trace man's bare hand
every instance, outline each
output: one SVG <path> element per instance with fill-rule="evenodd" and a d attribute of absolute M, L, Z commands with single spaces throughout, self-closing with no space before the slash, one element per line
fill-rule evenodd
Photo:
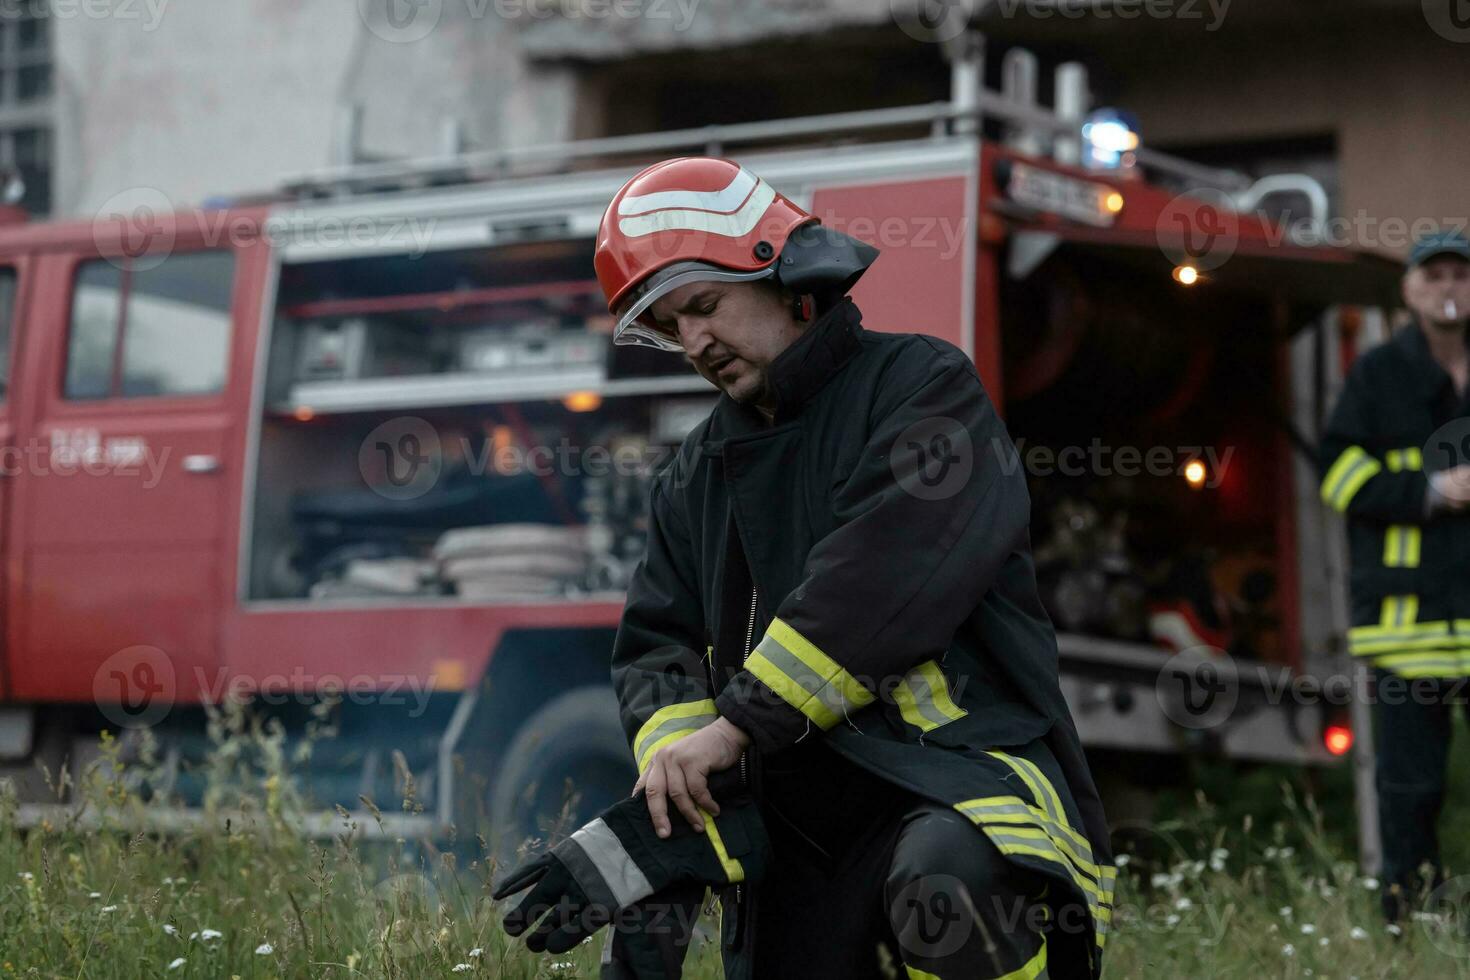
<path fill-rule="evenodd" d="M 709 792 L 707 777 L 710 773 L 724 770 L 736 764 L 742 751 L 750 742 L 749 736 L 725 718 L 717 718 L 712 724 L 657 751 L 633 788 L 633 796 L 641 789 L 645 790 L 648 809 L 657 834 L 662 838 L 670 834 L 668 807 L 670 800 L 697 832 L 703 832 L 704 824 L 700 809 L 717 816 L 720 808 Z"/>
<path fill-rule="evenodd" d="M 1470 505 L 1470 464 L 1463 464 L 1449 469 L 1434 473 L 1431 478 L 1435 489 L 1445 501 L 1446 505 L 1453 510 L 1458 510 Z"/>

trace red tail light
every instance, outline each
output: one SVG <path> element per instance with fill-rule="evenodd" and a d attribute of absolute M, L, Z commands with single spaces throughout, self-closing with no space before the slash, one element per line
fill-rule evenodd
<path fill-rule="evenodd" d="M 1332 756 L 1342 756 L 1349 752 L 1353 745 L 1353 732 L 1348 725 L 1340 723 L 1329 724 L 1324 730 L 1322 737 L 1325 748 Z"/>

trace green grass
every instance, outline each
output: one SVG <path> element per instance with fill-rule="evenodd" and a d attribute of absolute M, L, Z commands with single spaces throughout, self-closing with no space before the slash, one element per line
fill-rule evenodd
<path fill-rule="evenodd" d="M 206 822 L 206 829 L 164 837 L 125 830 L 141 808 L 168 805 L 145 798 L 150 768 L 120 764 L 115 740 L 103 738 L 103 757 L 76 789 L 104 825 L 95 831 L 67 825 L 17 829 L 11 799 L 0 796 L 0 980 L 16 977 L 595 977 L 600 937 L 564 957 L 536 957 L 505 937 L 488 891 L 497 874 L 474 834 L 441 849 L 409 841 L 364 842 L 345 819 L 337 839 L 312 842 L 289 831 L 288 820 L 297 807 L 279 732 L 235 716 L 212 726 L 217 744 L 210 768 L 210 806 L 245 813 L 246 817 Z M 1330 774 L 1318 797 L 1304 797 L 1293 773 L 1265 773 L 1229 781 L 1215 771 L 1200 774 L 1205 791 L 1165 802 L 1165 818 L 1125 835 L 1114 932 L 1108 944 L 1105 976 L 1113 978 L 1470 978 L 1470 946 L 1432 921 L 1412 921 L 1396 939 L 1379 922 L 1377 891 L 1351 862 L 1351 827 L 1341 819 L 1341 788 Z M 720 977 L 718 949 L 702 938 L 691 955 L 690 978 Z"/>

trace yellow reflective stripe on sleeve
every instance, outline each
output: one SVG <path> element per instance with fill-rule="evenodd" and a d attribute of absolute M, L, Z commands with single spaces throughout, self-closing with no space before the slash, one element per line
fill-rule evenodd
<path fill-rule="evenodd" d="M 1389 470 L 1395 472 L 1407 470 L 1422 470 L 1422 450 L 1418 447 L 1408 447 L 1403 449 L 1388 451 L 1385 455 L 1385 461 Z"/>
<path fill-rule="evenodd" d="M 1421 539 L 1421 531 L 1419 525 L 1388 525 L 1384 540 L 1383 563 L 1386 567 L 1417 567 L 1420 561 Z"/>
<path fill-rule="evenodd" d="M 745 664 L 745 668 L 774 691 L 786 702 L 804 714 L 824 730 L 834 727 L 847 712 L 870 704 L 876 697 L 842 667 L 783 620 L 775 618 Z"/>
<path fill-rule="evenodd" d="M 729 855 L 718 830 L 716 822 L 712 816 L 702 808 L 699 808 L 705 827 L 705 832 L 708 836 L 711 844 L 727 876 L 729 883 L 743 882 L 745 878 L 743 867 L 738 859 L 733 858 Z"/>
<path fill-rule="evenodd" d="M 1334 462 L 1321 484 L 1321 496 L 1324 502 L 1338 511 L 1345 511 L 1360 487 L 1381 470 L 1381 465 L 1360 446 L 1349 446 Z"/>
<path fill-rule="evenodd" d="M 968 712 L 955 705 L 949 693 L 947 679 L 937 662 L 930 660 L 909 671 L 896 687 L 894 697 L 904 721 L 927 732 L 965 716 Z"/>
<path fill-rule="evenodd" d="M 667 706 L 658 710 L 642 725 L 634 739 L 634 755 L 640 773 L 645 769 L 652 757 L 660 748 L 690 734 L 713 722 L 718 716 L 713 699 L 703 699 L 695 702 L 683 702 Z"/>

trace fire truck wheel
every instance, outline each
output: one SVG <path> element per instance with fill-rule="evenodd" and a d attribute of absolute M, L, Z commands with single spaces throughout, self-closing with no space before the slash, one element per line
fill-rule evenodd
<path fill-rule="evenodd" d="M 504 860 L 514 859 L 516 848 L 529 837 L 553 841 L 561 839 L 628 794 L 638 775 L 621 726 L 616 698 L 609 686 L 587 686 L 560 695 L 543 706 L 522 725 L 508 749 L 489 794 L 488 811 L 497 854 Z"/>

